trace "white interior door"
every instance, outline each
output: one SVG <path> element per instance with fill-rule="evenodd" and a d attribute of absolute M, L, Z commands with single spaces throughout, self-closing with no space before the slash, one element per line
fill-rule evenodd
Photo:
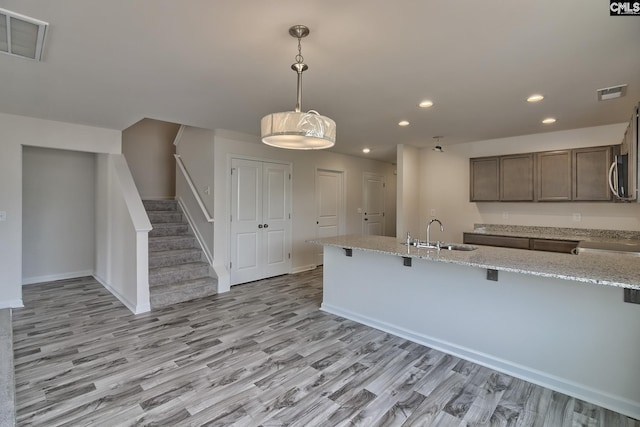
<path fill-rule="evenodd" d="M 290 243 L 288 237 L 289 213 L 287 191 L 289 184 L 289 166 L 283 164 L 263 163 L 263 182 L 262 201 L 263 211 L 262 215 L 263 227 L 262 231 L 263 237 L 263 247 L 262 252 L 264 256 L 262 277 L 268 277 L 288 273 L 290 269 Z"/>
<path fill-rule="evenodd" d="M 231 284 L 237 284 L 259 279 L 261 277 L 260 252 L 263 244 L 262 239 L 262 163 L 254 161 L 233 159 L 232 164 L 231 228 Z"/>
<path fill-rule="evenodd" d="M 231 199 L 230 250 L 231 267 L 230 284 L 234 285 L 290 272 L 290 249 L 291 245 L 290 228 L 290 165 L 240 159 L 232 159 Z"/>
<path fill-rule="evenodd" d="M 344 209 L 343 172 L 324 170 L 316 170 L 316 188 L 317 234 L 317 238 L 333 237 L 342 233 L 344 227 L 343 223 L 345 214 Z M 323 265 L 323 248 L 319 246 L 316 264 Z"/>
<path fill-rule="evenodd" d="M 372 235 L 384 235 L 384 193 L 385 189 L 384 176 L 371 173 L 363 173 L 363 234 Z"/>

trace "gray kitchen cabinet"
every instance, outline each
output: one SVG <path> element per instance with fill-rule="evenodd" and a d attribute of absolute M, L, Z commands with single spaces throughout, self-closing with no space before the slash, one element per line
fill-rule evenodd
<path fill-rule="evenodd" d="M 571 253 L 578 245 L 579 241 L 556 239 L 545 239 L 524 237 L 495 235 L 463 232 L 463 243 L 467 244 L 509 248 L 530 250 L 565 253 Z"/>
<path fill-rule="evenodd" d="M 608 173 L 611 162 L 612 154 L 612 150 L 611 146 L 599 146 L 572 150 L 573 162 L 573 184 L 572 199 L 575 201 L 608 201 L 613 199 L 608 184 Z"/>
<path fill-rule="evenodd" d="M 485 158 L 470 159 L 470 201 L 500 201 L 499 170 L 499 157 L 483 157 Z"/>
<path fill-rule="evenodd" d="M 566 240 L 544 239 L 538 239 L 532 238 L 530 242 L 530 249 L 540 251 L 556 252 L 565 253 L 571 253 L 577 246 L 579 242 L 578 241 Z"/>
<path fill-rule="evenodd" d="M 571 150 L 559 150 L 553 151 L 536 153 L 536 164 L 537 168 L 536 179 L 536 201 L 568 201 L 572 200 L 572 154 Z"/>
<path fill-rule="evenodd" d="M 470 233 L 463 233 L 463 243 L 466 244 L 480 245 L 521 249 L 529 249 L 530 241 L 529 243 L 529 238 L 523 237 L 517 237 L 493 235 L 489 235 Z"/>
<path fill-rule="evenodd" d="M 608 184 L 608 173 L 613 155 L 614 146 L 591 147 L 502 156 L 470 158 L 470 202 L 497 201 L 513 202 L 518 201 L 543 202 L 560 201 L 611 201 L 612 197 Z"/>
<path fill-rule="evenodd" d="M 530 153 L 527 154 L 520 154 L 500 157 L 500 201 L 534 201 L 534 155 Z"/>

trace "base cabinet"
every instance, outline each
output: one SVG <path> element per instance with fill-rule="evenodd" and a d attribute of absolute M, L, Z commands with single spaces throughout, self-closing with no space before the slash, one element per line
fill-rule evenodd
<path fill-rule="evenodd" d="M 485 234 L 469 233 L 463 233 L 463 243 L 468 244 L 521 249 L 565 253 L 571 253 L 578 245 L 578 241 L 555 239 L 546 239 L 522 237 L 505 236 Z"/>

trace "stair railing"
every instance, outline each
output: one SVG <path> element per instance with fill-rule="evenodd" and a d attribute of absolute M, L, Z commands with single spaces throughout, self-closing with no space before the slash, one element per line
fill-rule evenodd
<path fill-rule="evenodd" d="M 202 212 L 207 221 L 211 223 L 214 222 L 214 218 L 210 215 L 192 180 L 182 160 L 180 155 L 174 154 L 177 164 L 188 185 Z"/>

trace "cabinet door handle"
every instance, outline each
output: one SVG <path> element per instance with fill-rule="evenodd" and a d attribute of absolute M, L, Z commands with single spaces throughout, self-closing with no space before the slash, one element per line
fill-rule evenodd
<path fill-rule="evenodd" d="M 269 227 L 268 224 L 264 224 L 264 228 L 268 228 Z"/>
<path fill-rule="evenodd" d="M 263 226 L 262 224 L 258 224 L 258 228 L 260 229 L 264 227 Z"/>
<path fill-rule="evenodd" d="M 368 218 L 364 218 L 364 221 L 368 221 Z"/>

